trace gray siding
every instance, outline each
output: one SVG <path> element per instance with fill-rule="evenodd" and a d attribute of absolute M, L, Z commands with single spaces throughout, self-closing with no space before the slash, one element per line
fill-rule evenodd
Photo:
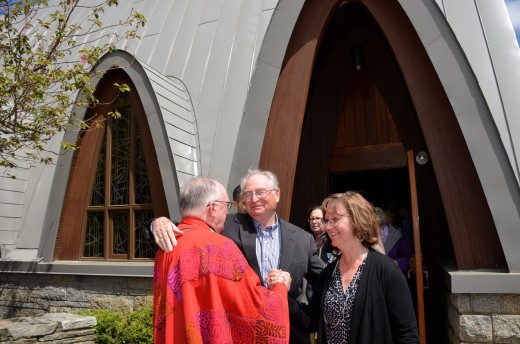
<path fill-rule="evenodd" d="M 29 176 L 28 170 L 19 170 L 15 171 L 11 171 L 16 179 L 0 174 L 0 249 L 2 257 L 3 257 L 5 253 L 15 247 L 19 235 L 19 231 L 24 213 L 24 203 L 28 174 Z"/>
<path fill-rule="evenodd" d="M 171 80 L 162 75 L 150 67 L 143 64 L 144 68 L 152 86 L 154 94 L 157 99 L 161 112 L 177 174 L 177 179 L 180 187 L 184 186 L 189 179 L 200 175 L 200 159 L 197 124 L 190 97 L 183 83 L 178 80 Z"/>

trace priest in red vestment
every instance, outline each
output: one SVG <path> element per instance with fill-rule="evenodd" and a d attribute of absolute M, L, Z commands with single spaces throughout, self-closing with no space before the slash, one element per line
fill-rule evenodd
<path fill-rule="evenodd" d="M 180 194 L 180 207 L 184 218 L 178 226 L 184 233 L 178 240 L 178 244 L 170 254 L 159 249 L 156 255 L 154 271 L 154 311 L 153 315 L 154 343 L 289 343 L 289 323 L 287 293 L 291 280 L 288 273 L 281 272 L 275 277 L 286 283 L 279 283 L 270 290 L 262 286 L 257 275 L 249 266 L 242 253 L 233 241 L 219 234 L 223 228 L 230 202 L 225 188 L 215 180 L 207 178 L 195 178 L 188 183 Z"/>

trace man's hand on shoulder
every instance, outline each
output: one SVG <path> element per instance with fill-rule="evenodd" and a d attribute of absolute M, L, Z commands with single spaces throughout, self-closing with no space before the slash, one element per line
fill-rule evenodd
<path fill-rule="evenodd" d="M 183 234 L 171 220 L 165 217 L 159 217 L 153 221 L 152 225 L 154 238 L 159 248 L 166 252 L 171 252 L 177 244 L 176 236 Z"/>

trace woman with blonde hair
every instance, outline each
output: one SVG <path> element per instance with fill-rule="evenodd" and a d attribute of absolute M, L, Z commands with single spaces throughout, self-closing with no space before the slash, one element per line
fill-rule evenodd
<path fill-rule="evenodd" d="M 314 287 L 315 293 L 309 307 L 304 305 L 300 325 L 308 331 L 318 331 L 318 343 L 353 343 L 360 344 L 371 343 L 375 344 L 394 343 L 419 343 L 417 324 L 411 297 L 406 280 L 397 266 L 387 257 L 370 247 L 380 240 L 380 226 L 372 204 L 357 192 L 348 192 L 330 195 L 323 202 L 325 230 L 330 238 L 332 245 L 340 251 L 340 256 L 323 270 L 319 284 Z"/>

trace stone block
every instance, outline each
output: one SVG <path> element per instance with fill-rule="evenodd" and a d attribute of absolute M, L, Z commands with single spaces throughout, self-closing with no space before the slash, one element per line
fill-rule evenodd
<path fill-rule="evenodd" d="M 91 304 L 90 309 L 104 309 L 120 311 L 124 311 L 133 310 L 133 305 L 132 298 L 124 296 L 114 296 L 103 295 L 95 297 L 91 300 Z"/>
<path fill-rule="evenodd" d="M 8 307 L 1 305 L 0 308 L 0 319 L 4 319 L 10 317 L 10 307 Z"/>
<path fill-rule="evenodd" d="M 48 313 L 41 316 L 40 319 L 52 321 L 57 322 L 62 330 L 66 331 L 78 329 L 91 328 L 97 325 L 96 318 L 93 316 L 82 316 L 65 313 Z"/>
<path fill-rule="evenodd" d="M 143 290 L 145 292 L 148 290 L 153 289 L 153 279 L 151 278 L 135 278 L 133 279 L 129 279 L 128 284 L 128 288 L 133 289 Z"/>
<path fill-rule="evenodd" d="M 49 306 L 49 310 L 55 308 L 63 307 L 70 308 L 81 308 L 79 309 L 85 308 L 89 308 L 90 306 L 90 302 L 84 302 L 64 301 L 50 301 Z M 54 311 L 49 311 L 52 312 Z"/>
<path fill-rule="evenodd" d="M 19 288 L 27 289 L 32 290 L 37 290 L 41 288 L 42 287 L 42 283 L 46 284 L 46 281 L 31 279 L 24 279 L 26 280 L 21 280 L 20 283 Z"/>
<path fill-rule="evenodd" d="M 95 336 L 83 336 L 81 337 L 76 337 L 66 338 L 50 341 L 46 343 L 52 344 L 95 344 Z M 38 342 L 40 343 L 44 343 L 46 342 Z"/>
<path fill-rule="evenodd" d="M 1 329 L 0 327 L 0 342 L 7 342 L 8 338 L 8 333 L 6 329 Z"/>
<path fill-rule="evenodd" d="M 114 285 L 114 294 L 117 295 L 126 295 L 130 296 L 135 297 L 146 295 L 146 290 L 138 289 L 130 289 L 125 286 L 119 285 Z"/>
<path fill-rule="evenodd" d="M 502 313 L 505 314 L 520 314 L 520 294 L 512 294 L 510 295 L 504 295 L 502 299 Z"/>
<path fill-rule="evenodd" d="M 18 281 L 14 281 L 8 280 L 6 281 L 1 283 L 2 289 L 17 289 L 21 286 L 20 285 Z"/>
<path fill-rule="evenodd" d="M 476 294 L 472 296 L 472 308 L 474 313 L 483 314 L 501 313 L 501 296 L 496 294 Z"/>
<path fill-rule="evenodd" d="M 69 287 L 67 288 L 66 289 L 66 300 L 71 301 L 78 301 L 82 302 L 87 300 L 85 300 L 84 292 L 83 290 L 73 287 Z"/>
<path fill-rule="evenodd" d="M 71 344 L 80 343 L 85 344 L 89 343 L 94 344 L 95 338 L 95 328 L 96 322 L 94 317 L 90 316 L 81 316 L 70 314 L 46 314 L 40 317 L 33 317 L 15 318 L 0 320 L 0 343 L 18 344 L 41 343 L 66 344 Z"/>
<path fill-rule="evenodd" d="M 9 318 L 26 317 L 38 316 L 45 313 L 44 311 L 38 308 L 30 307 L 32 308 L 24 308 L 23 305 L 18 308 L 16 307 L 11 308 L 11 312 L 10 313 Z"/>
<path fill-rule="evenodd" d="M 520 343 L 520 315 L 493 315 L 493 323 L 495 343 Z"/>
<path fill-rule="evenodd" d="M 15 301 L 20 302 L 28 302 L 30 298 L 30 291 L 25 289 L 3 289 L 0 295 L 0 300 L 4 301 L 13 302 Z"/>
<path fill-rule="evenodd" d="M 7 327 L 8 332 L 10 337 L 11 337 L 15 340 L 24 338 L 28 338 L 42 336 L 47 335 L 53 333 L 57 330 L 58 326 L 56 322 L 45 320 L 36 320 L 31 317 L 26 317 L 22 318 L 18 318 L 12 319 L 12 324 Z"/>
<path fill-rule="evenodd" d="M 493 333 L 491 316 L 485 315 L 462 315 L 459 317 L 460 327 L 460 335 L 459 337 L 462 342 L 471 342 L 480 343 L 491 342 L 493 337 Z"/>
<path fill-rule="evenodd" d="M 79 312 L 83 310 L 89 309 L 90 305 L 89 305 L 85 307 L 64 307 L 66 306 L 60 307 L 50 307 L 49 309 L 49 313 L 68 313 Z"/>
<path fill-rule="evenodd" d="M 144 306 L 148 304 L 153 304 L 153 293 L 152 295 L 135 297 L 133 299 L 133 308 L 134 310 L 140 307 Z"/>
<path fill-rule="evenodd" d="M 471 296 L 468 294 L 452 294 L 451 297 L 451 303 L 460 314 L 467 314 L 472 313 L 471 302 Z"/>
<path fill-rule="evenodd" d="M 85 329 L 87 330 L 73 331 L 57 332 L 53 334 L 42 337 L 39 340 L 42 342 L 48 341 L 53 343 L 60 342 L 65 342 L 65 339 L 74 340 L 70 342 L 79 342 L 79 339 L 85 339 L 85 337 L 89 337 L 96 334 L 94 329 Z"/>
<path fill-rule="evenodd" d="M 50 286 L 47 286 L 43 288 L 36 290 L 34 290 L 31 294 L 31 300 L 37 299 L 52 300 L 65 300 L 66 298 L 66 290 L 65 286 L 61 285 L 54 285 Z"/>
<path fill-rule="evenodd" d="M 48 311 L 50 304 L 51 301 L 50 301 L 46 299 L 36 299 L 35 301 L 39 308 L 43 310 Z"/>
<path fill-rule="evenodd" d="M 86 300 L 87 298 L 88 300 L 88 294 L 114 294 L 114 288 L 113 284 L 107 283 L 88 283 L 90 284 L 74 285 L 70 285 L 73 287 L 79 289 L 84 290 Z"/>

